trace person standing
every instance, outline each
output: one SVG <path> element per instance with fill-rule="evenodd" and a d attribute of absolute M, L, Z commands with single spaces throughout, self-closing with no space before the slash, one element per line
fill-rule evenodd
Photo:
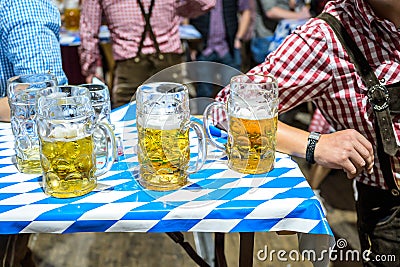
<path fill-rule="evenodd" d="M 98 63 L 100 59 L 99 42 L 99 29 L 101 25 L 103 15 L 110 32 L 113 57 L 115 61 L 114 80 L 111 95 L 112 104 L 113 108 L 129 103 L 138 86 L 154 74 L 166 68 L 182 62 L 183 60 L 181 43 L 179 33 L 179 26 L 182 17 L 195 17 L 204 13 L 215 5 L 215 0 L 166 0 L 162 1 L 148 0 L 116 1 L 108 0 L 86 0 L 82 3 L 81 10 L 80 30 L 81 44 L 79 51 L 82 73 L 86 78 L 86 83 L 91 83 L 94 76 L 103 79 L 97 72 Z"/>
<path fill-rule="evenodd" d="M 313 18 L 284 40 L 280 46 L 266 58 L 265 62 L 252 69 L 249 73 L 268 74 L 274 75 L 279 83 L 280 112 L 284 112 L 304 102 L 313 101 L 335 132 L 328 134 L 311 133 L 280 123 L 278 125 L 277 150 L 305 158 L 311 163 L 317 163 L 328 168 L 343 169 L 349 179 L 356 178 L 356 206 L 358 221 L 358 230 L 361 246 L 362 259 L 365 266 L 400 266 L 400 154 L 399 150 L 400 130 L 399 103 L 398 98 L 400 87 L 400 3 L 396 0 L 335 0 L 327 3 L 323 12 L 331 15 L 341 23 L 340 34 L 347 33 L 355 45 L 345 47 L 333 29 L 326 21 L 319 18 Z M 220 101 L 224 101 L 229 93 L 229 88 L 224 88 L 216 98 Z M 366 61 L 360 64 L 359 60 L 365 57 Z M 331 16 L 327 15 L 329 21 L 334 21 Z M 354 52 L 358 47 L 360 54 Z M 379 259 L 388 259 L 385 263 Z"/>
<path fill-rule="evenodd" d="M 67 78 L 62 68 L 62 62 L 59 41 L 59 30 L 61 25 L 60 14 L 58 10 L 51 1 L 43 0 L 0 0 L 0 36 L 1 40 L 0 45 L 0 121 L 10 121 L 10 112 L 6 95 L 7 89 L 7 80 L 14 76 L 26 74 L 43 73 L 51 72 L 56 76 L 59 84 L 67 84 Z M 0 237 L 0 261 L 3 266 L 35 266 L 30 249 L 28 247 L 30 234 L 24 234 L 6 235 L 2 234 Z"/>
<path fill-rule="evenodd" d="M 190 20 L 190 22 L 201 34 L 203 38 L 203 44 L 201 50 L 197 51 L 196 59 L 199 61 L 209 61 L 224 64 L 239 70 L 241 69 L 241 52 L 242 40 L 250 25 L 251 19 L 251 12 L 248 0 L 239 0 L 235 1 L 229 0 L 217 0 L 215 7 L 209 12 L 199 17 Z M 215 95 L 212 84 L 204 83 L 199 83 L 197 87 L 197 97 L 214 97 Z M 210 73 L 205 69 L 199 69 L 198 77 L 208 77 L 216 74 Z M 238 19 L 238 14 L 241 17 Z"/>

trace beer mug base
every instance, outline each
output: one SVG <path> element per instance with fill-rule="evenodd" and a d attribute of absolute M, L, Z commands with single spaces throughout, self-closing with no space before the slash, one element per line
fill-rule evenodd
<path fill-rule="evenodd" d="M 139 176 L 139 181 L 140 185 L 149 190 L 160 191 L 168 191 L 175 190 L 179 189 L 184 186 L 187 185 L 188 181 L 187 176 L 185 177 L 179 177 L 179 181 L 173 182 L 155 182 L 153 181 L 158 181 L 166 179 L 164 177 L 154 176 L 151 177 L 153 178 L 144 179 L 140 177 Z"/>
<path fill-rule="evenodd" d="M 42 172 L 42 170 L 40 160 L 22 160 L 21 158 L 17 157 L 16 158 L 16 166 L 19 171 L 19 172 L 27 174 L 41 174 Z"/>
<path fill-rule="evenodd" d="M 71 185 L 67 185 L 69 186 L 68 190 L 60 190 L 56 191 L 51 189 L 52 188 L 45 187 L 44 191 L 45 191 L 46 194 L 56 198 L 70 198 L 77 197 L 85 195 L 89 193 L 95 189 L 97 184 L 96 181 L 92 180 L 83 188 L 76 190 L 71 190 Z"/>
<path fill-rule="evenodd" d="M 269 158 L 271 159 L 259 160 L 246 160 L 248 161 L 242 160 L 228 160 L 228 167 L 232 170 L 242 173 L 247 174 L 261 174 L 266 173 L 270 171 L 274 168 L 274 164 L 275 158 Z"/>

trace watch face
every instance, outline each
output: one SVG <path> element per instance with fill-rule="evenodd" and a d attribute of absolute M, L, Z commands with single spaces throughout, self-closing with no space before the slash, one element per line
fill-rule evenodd
<path fill-rule="evenodd" d="M 309 138 L 313 139 L 318 140 L 320 136 L 320 133 L 316 132 L 311 132 L 309 136 Z"/>

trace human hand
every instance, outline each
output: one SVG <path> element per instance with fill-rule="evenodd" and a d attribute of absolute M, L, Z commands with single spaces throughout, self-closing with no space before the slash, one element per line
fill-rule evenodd
<path fill-rule="evenodd" d="M 93 83 L 93 79 L 96 78 L 97 78 L 102 82 L 104 83 L 104 79 L 98 75 L 93 74 L 89 74 L 85 79 L 85 81 L 87 84 L 91 84 Z"/>
<path fill-rule="evenodd" d="M 364 170 L 371 174 L 374 163 L 374 157 L 372 145 L 366 138 L 354 129 L 348 129 L 346 130 L 339 131 L 329 134 L 321 135 L 314 152 L 314 158 L 317 163 L 326 167 L 334 169 L 343 169 L 346 173 L 349 179 L 355 178 L 358 175 Z"/>
<path fill-rule="evenodd" d="M 242 44 L 240 39 L 236 38 L 235 37 L 234 44 L 234 48 L 237 49 L 241 49 Z"/>

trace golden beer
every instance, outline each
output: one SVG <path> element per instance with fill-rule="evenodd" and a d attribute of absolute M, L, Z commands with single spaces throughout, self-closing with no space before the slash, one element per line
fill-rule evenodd
<path fill-rule="evenodd" d="M 16 157 L 16 161 L 17 165 L 19 171 L 24 173 L 33 174 L 41 173 L 42 169 L 41 167 L 40 158 L 39 147 L 33 147 L 29 149 L 25 149 L 21 150 L 22 154 L 27 158 L 25 159 L 22 158 L 17 155 Z"/>
<path fill-rule="evenodd" d="M 64 11 L 64 21 L 65 29 L 69 30 L 70 31 L 77 31 L 79 30 L 80 14 L 80 9 L 78 8 L 66 8 Z"/>
<path fill-rule="evenodd" d="M 180 129 L 169 129 L 145 128 L 138 124 L 138 131 L 139 147 L 138 158 L 140 165 L 140 180 L 146 188 L 154 190 L 171 190 L 180 188 L 187 183 L 188 176 L 187 171 L 189 164 L 190 157 L 189 136 L 189 128 L 184 130 Z"/>
<path fill-rule="evenodd" d="M 273 167 L 275 159 L 276 132 L 277 126 L 277 117 L 261 119 L 250 119 L 238 118 L 231 115 L 229 118 L 229 137 L 226 145 L 226 149 L 228 157 L 228 166 L 234 170 L 243 173 L 255 174 L 264 173 L 270 171 Z"/>
<path fill-rule="evenodd" d="M 94 175 L 96 168 L 93 139 L 92 135 L 90 135 L 79 139 L 75 138 L 69 139 L 55 139 L 52 137 L 41 140 L 41 162 L 43 170 L 43 184 L 45 192 L 55 197 L 64 198 L 81 196 L 93 190 L 96 186 L 96 179 Z"/>

